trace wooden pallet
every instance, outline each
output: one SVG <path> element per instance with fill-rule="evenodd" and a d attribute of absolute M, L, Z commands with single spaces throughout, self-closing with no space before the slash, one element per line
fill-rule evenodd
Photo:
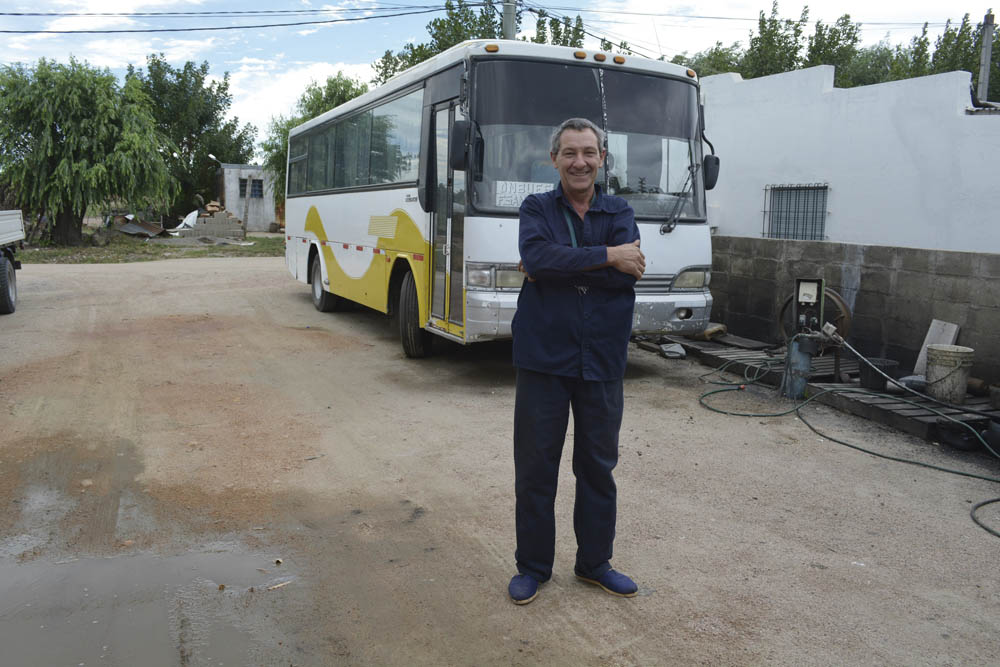
<path fill-rule="evenodd" d="M 928 440 L 938 440 L 950 430 L 954 432 L 956 427 L 931 409 L 968 424 L 977 430 L 985 428 L 991 418 L 1000 421 L 1000 410 L 991 408 L 988 398 L 967 396 L 963 407 L 945 407 L 912 394 L 898 395 L 879 395 L 860 393 L 824 391 L 831 390 L 858 389 L 859 362 L 850 356 L 842 355 L 840 366 L 841 375 L 848 374 L 852 381 L 848 384 L 834 382 L 834 356 L 813 357 L 807 395 L 822 394 L 815 400 L 841 410 Z M 785 359 L 783 351 L 771 353 L 727 345 L 715 341 L 697 341 L 681 337 L 665 336 L 669 341 L 680 344 L 703 364 L 715 368 L 726 367 L 726 371 L 738 376 L 754 378 L 759 382 L 775 386 L 779 385 L 783 374 Z M 967 413 L 964 406 L 986 414 Z"/>
<path fill-rule="evenodd" d="M 878 395 L 844 392 L 833 392 L 820 395 L 816 400 L 846 412 L 872 420 L 925 439 L 934 440 L 941 438 L 940 422 L 948 422 L 930 409 L 969 424 L 978 430 L 984 429 L 991 417 L 1000 421 L 1000 410 L 992 408 L 987 397 L 967 396 L 964 406 L 958 407 L 945 407 L 925 398 L 920 398 L 912 394 L 900 395 Z M 809 383 L 808 388 L 810 395 L 832 389 L 859 388 L 856 384 L 849 385 L 824 383 Z M 968 412 L 962 408 L 970 408 L 987 414 L 976 414 Z"/>
<path fill-rule="evenodd" d="M 712 341 L 695 341 L 681 337 L 665 336 L 670 342 L 679 343 L 690 353 L 706 365 L 716 368 L 726 366 L 726 370 L 738 376 L 757 378 L 757 381 L 776 386 L 780 383 L 784 369 L 785 357 L 783 352 L 770 352 L 737 348 Z M 809 380 L 834 379 L 835 362 L 834 356 L 813 357 Z M 858 361 L 841 357 L 840 371 L 855 378 L 859 372 Z"/>

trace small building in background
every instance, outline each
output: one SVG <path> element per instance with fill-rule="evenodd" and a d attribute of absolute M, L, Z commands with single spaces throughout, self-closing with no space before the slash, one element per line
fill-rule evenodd
<path fill-rule="evenodd" d="M 245 229 L 249 232 L 258 231 L 268 232 L 276 221 L 274 205 L 274 176 L 260 165 L 235 164 L 223 163 L 219 170 L 218 197 L 220 202 L 228 212 L 244 222 Z"/>

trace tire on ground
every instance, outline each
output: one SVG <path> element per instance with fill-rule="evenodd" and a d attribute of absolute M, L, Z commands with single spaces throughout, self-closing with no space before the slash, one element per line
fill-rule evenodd
<path fill-rule="evenodd" d="M 323 289 L 321 259 L 317 256 L 314 260 L 312 267 L 311 278 L 311 291 L 313 303 L 316 309 L 322 312 L 332 312 L 342 309 L 343 305 L 343 298 Z"/>
<path fill-rule="evenodd" d="M 421 326 L 419 315 L 419 304 L 414 277 L 411 272 L 407 272 L 402 281 L 399 297 L 398 317 L 400 326 L 400 335 L 404 351 L 407 357 L 414 358 L 423 358 L 432 353 L 433 335 Z"/>
<path fill-rule="evenodd" d="M 17 295 L 16 282 L 16 277 L 14 265 L 5 254 L 0 253 L 0 314 L 9 314 L 15 312 Z"/>

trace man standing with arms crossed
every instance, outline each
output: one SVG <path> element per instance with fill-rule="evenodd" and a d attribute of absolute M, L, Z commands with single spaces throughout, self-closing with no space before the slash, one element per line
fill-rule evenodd
<path fill-rule="evenodd" d="M 574 419 L 573 469 L 576 480 L 574 526 L 577 542 L 575 576 L 612 594 L 630 598 L 638 592 L 635 582 L 610 567 L 616 522 L 616 490 L 612 472 L 618 460 L 618 436 L 623 412 L 623 382 L 635 298 L 633 286 L 646 270 L 633 210 L 624 199 L 603 193 L 594 181 L 606 155 L 604 132 L 588 119 L 575 118 L 564 121 L 553 134 L 550 156 L 561 180 L 554 191 L 528 196 L 521 205 L 519 244 L 522 271 L 526 273 L 512 325 L 514 364 L 517 368 L 514 438 L 517 549 L 515 555 L 518 571 L 508 588 L 513 603 L 526 605 L 537 596 L 539 585 L 551 577 L 555 544 L 554 506 L 559 466 L 571 407 Z"/>

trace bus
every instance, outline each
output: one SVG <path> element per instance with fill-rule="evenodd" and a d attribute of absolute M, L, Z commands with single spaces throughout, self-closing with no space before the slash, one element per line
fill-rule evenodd
<path fill-rule="evenodd" d="M 515 41 L 465 41 L 393 77 L 386 83 L 289 131 L 286 197 L 286 263 L 292 277 L 311 286 L 313 304 L 319 311 L 336 311 L 351 301 L 387 314 L 398 324 L 404 353 L 411 358 L 428 355 L 435 336 L 466 344 L 509 337 L 523 275 L 518 270 L 518 209 L 526 195 L 553 189 L 560 178 L 549 156 L 551 131 L 568 117 L 587 117 L 606 131 L 608 156 L 597 178 L 607 192 L 624 197 L 635 210 L 647 272 L 636 285 L 633 334 L 696 333 L 707 328 L 712 302 L 709 286 L 712 256 L 704 193 L 717 179 L 719 158 L 703 154 L 704 121 L 696 72 L 668 63 L 633 56 Z"/>

